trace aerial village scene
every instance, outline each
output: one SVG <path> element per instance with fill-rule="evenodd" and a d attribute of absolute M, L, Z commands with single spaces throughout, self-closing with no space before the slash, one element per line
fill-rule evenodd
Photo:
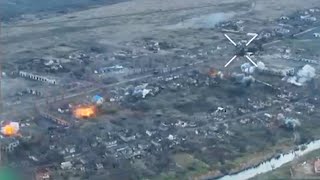
<path fill-rule="evenodd" d="M 0 28 L 1 99 L 0 108 L 0 165 L 14 169 L 25 180 L 144 180 L 279 179 L 320 179 L 320 65 L 320 0 L 280 0 L 269 3 L 263 0 L 200 0 L 196 2 L 189 0 L 175 0 L 169 1 L 151 0 L 113 1 L 106 4 L 99 0 L 93 5 L 74 9 L 56 5 L 57 9 L 3 16 Z M 19 7 L 11 0 L 3 0 L 3 7 Z"/>

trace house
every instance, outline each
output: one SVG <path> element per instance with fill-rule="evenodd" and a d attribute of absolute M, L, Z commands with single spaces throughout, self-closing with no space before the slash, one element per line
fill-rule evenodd
<path fill-rule="evenodd" d="M 22 71 L 19 71 L 19 76 L 21 77 L 30 79 L 38 81 L 46 82 L 50 84 L 54 84 L 53 85 L 57 84 L 57 81 L 54 79 L 53 79 L 46 77 L 38 75 L 37 75 L 30 73 Z"/>
<path fill-rule="evenodd" d="M 132 141 L 136 139 L 136 136 L 135 135 L 129 136 L 127 136 L 119 135 L 120 139 L 124 141 L 125 142 L 127 142 Z"/>
<path fill-rule="evenodd" d="M 71 169 L 72 167 L 72 163 L 69 161 L 65 162 L 62 162 L 61 165 L 61 169 L 65 170 L 66 169 Z"/>
<path fill-rule="evenodd" d="M 282 20 L 289 20 L 290 18 L 286 16 L 283 16 L 279 18 Z"/>
<path fill-rule="evenodd" d="M 300 16 L 300 19 L 308 21 L 313 21 L 311 22 L 317 21 L 317 18 L 315 17 L 313 17 L 309 15 L 304 15 L 306 16 Z"/>
<path fill-rule="evenodd" d="M 119 73 L 120 71 L 120 73 L 124 71 L 124 67 L 120 65 L 117 65 L 109 67 L 104 67 L 99 70 L 101 72 L 99 73 L 103 73 L 118 72 Z"/>
<path fill-rule="evenodd" d="M 50 178 L 50 173 L 49 169 L 45 168 L 44 169 L 40 169 L 36 170 L 35 175 L 35 180 L 49 180 Z"/>
<path fill-rule="evenodd" d="M 317 38 L 320 38 L 320 33 L 313 33 L 313 36 Z"/>
<path fill-rule="evenodd" d="M 14 151 L 16 147 L 18 147 L 20 143 L 19 140 L 9 139 L 11 140 L 8 140 L 3 144 L 1 148 L 6 152 L 10 153 Z"/>
<path fill-rule="evenodd" d="M 98 95 L 94 95 L 96 96 L 93 96 L 92 101 L 93 102 L 96 104 L 100 105 L 103 104 L 104 100 L 104 98 Z"/>

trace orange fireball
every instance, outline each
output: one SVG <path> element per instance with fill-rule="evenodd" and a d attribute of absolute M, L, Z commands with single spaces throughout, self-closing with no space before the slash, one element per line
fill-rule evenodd
<path fill-rule="evenodd" d="M 97 112 L 97 110 L 95 106 L 93 105 L 82 105 L 77 107 L 73 110 L 73 114 L 76 118 L 81 119 L 95 117 Z"/>
<path fill-rule="evenodd" d="M 18 135 L 19 127 L 19 123 L 15 122 L 11 122 L 7 124 L 6 124 L 1 127 L 1 133 L 6 136 L 14 136 Z"/>
<path fill-rule="evenodd" d="M 210 77 L 214 78 L 218 78 L 223 79 L 224 75 L 222 72 L 214 68 L 210 68 L 208 74 Z"/>

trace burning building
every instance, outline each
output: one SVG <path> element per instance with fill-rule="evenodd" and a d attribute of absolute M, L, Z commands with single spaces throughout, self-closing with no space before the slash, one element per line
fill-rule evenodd
<path fill-rule="evenodd" d="M 15 122 L 10 122 L 8 123 L 4 123 L 1 128 L 1 133 L 5 136 L 17 136 L 19 132 L 19 123 Z"/>
<path fill-rule="evenodd" d="M 82 119 L 95 117 L 97 113 L 97 109 L 95 105 L 80 105 L 76 107 L 75 107 L 73 111 L 73 115 L 78 119 Z"/>
<path fill-rule="evenodd" d="M 210 68 L 209 73 L 208 73 L 210 77 L 215 78 L 221 78 L 222 79 L 224 75 L 223 74 L 222 72 L 214 68 Z"/>

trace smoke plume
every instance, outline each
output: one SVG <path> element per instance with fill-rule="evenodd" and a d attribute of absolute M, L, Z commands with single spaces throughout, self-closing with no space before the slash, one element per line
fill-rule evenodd
<path fill-rule="evenodd" d="M 316 76 L 315 68 L 307 64 L 301 69 L 297 72 L 296 76 L 290 77 L 287 80 L 287 82 L 298 86 L 306 85 L 304 84 L 311 80 Z"/>

